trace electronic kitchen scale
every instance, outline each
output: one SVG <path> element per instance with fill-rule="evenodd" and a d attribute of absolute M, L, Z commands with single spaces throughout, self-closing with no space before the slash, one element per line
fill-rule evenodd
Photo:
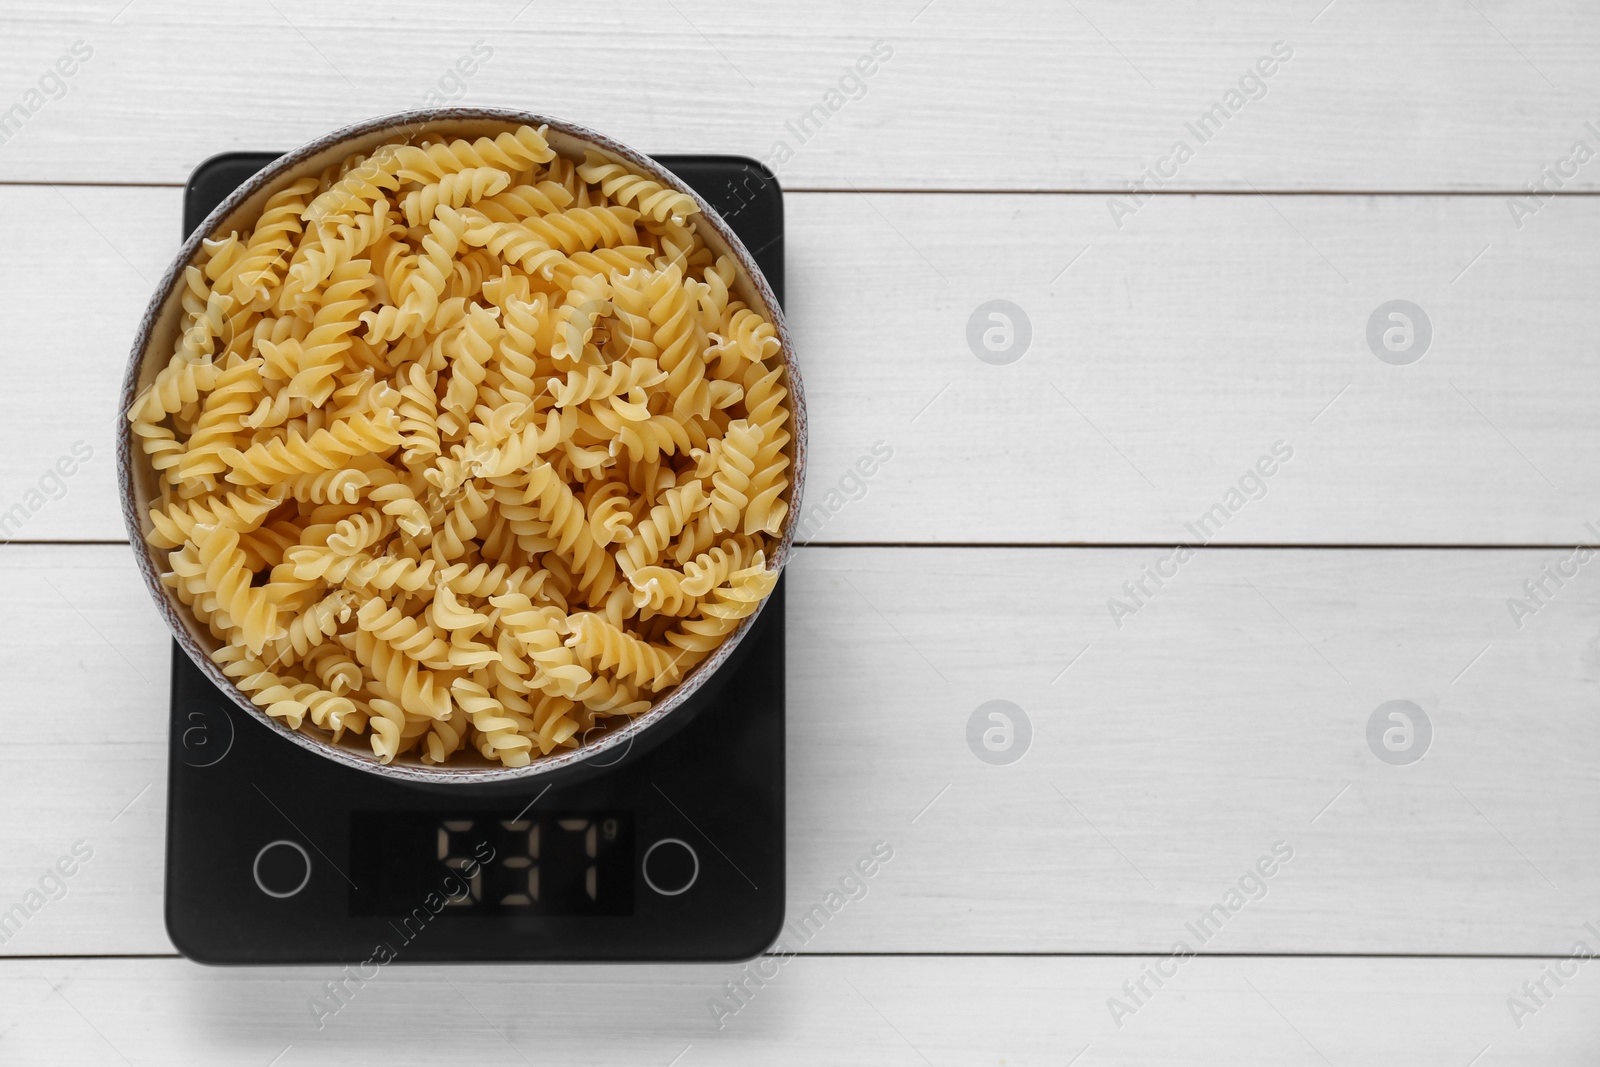
<path fill-rule="evenodd" d="M 345 767 L 291 743 L 234 706 L 174 644 L 168 806 L 165 909 L 168 934 L 185 957 L 212 964 L 521 961 L 737 960 L 757 955 L 776 939 L 785 902 L 785 583 L 780 580 L 769 603 L 734 654 L 691 701 L 639 735 L 634 747 L 616 760 L 608 751 L 553 779 L 477 786 L 417 786 Z M 776 180 L 751 159 L 714 156 L 661 156 L 660 161 L 703 195 L 749 247 L 781 301 L 783 292 L 783 204 Z M 275 153 L 233 153 L 203 162 L 185 187 L 185 234 Z"/>

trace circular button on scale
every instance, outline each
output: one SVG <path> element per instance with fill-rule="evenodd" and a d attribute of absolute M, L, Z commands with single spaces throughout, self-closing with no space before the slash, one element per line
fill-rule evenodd
<path fill-rule="evenodd" d="M 301 891 L 308 884 L 311 871 L 311 863 L 308 853 L 299 843 L 284 838 L 267 843 L 257 854 L 253 866 L 253 875 L 258 888 L 268 896 L 280 899 L 292 897 Z"/>
<path fill-rule="evenodd" d="M 663 838 L 651 845 L 644 855 L 642 862 L 643 875 L 650 888 L 664 896 L 675 896 L 686 892 L 697 880 L 700 867 L 697 854 L 691 845 L 679 838 Z"/>

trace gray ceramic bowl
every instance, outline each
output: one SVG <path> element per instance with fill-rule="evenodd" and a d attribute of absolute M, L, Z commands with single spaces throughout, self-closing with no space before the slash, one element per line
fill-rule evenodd
<path fill-rule="evenodd" d="M 769 566 L 782 568 L 790 554 L 801 502 L 806 453 L 806 411 L 792 341 L 776 298 L 748 250 L 717 213 L 677 177 L 644 154 L 577 125 L 534 114 L 499 109 L 451 108 L 414 111 L 370 120 L 330 133 L 286 154 L 249 179 L 212 212 L 182 246 L 160 282 L 140 324 L 121 391 L 117 435 L 119 481 L 123 512 L 136 561 L 147 587 L 180 646 L 204 674 L 240 708 L 292 742 L 349 767 L 411 782 L 470 785 L 531 778 L 575 766 L 598 754 L 631 746 L 636 736 L 685 706 L 729 657 L 761 612 L 752 615 L 713 653 L 648 710 L 575 749 L 559 751 L 520 768 L 505 768 L 467 750 L 446 765 L 431 766 L 408 754 L 385 766 L 377 761 L 363 735 L 336 745 L 317 736 L 293 730 L 256 707 L 209 658 L 220 643 L 158 579 L 165 560 L 145 543 L 151 501 L 158 498 L 153 469 L 134 442 L 123 412 L 166 364 L 175 347 L 181 318 L 181 277 L 199 249 L 202 239 L 253 226 L 270 194 L 304 176 L 313 176 L 354 152 L 366 152 L 383 143 L 425 133 L 457 137 L 491 136 L 519 125 L 546 126 L 549 143 L 560 155 L 580 161 L 588 148 L 694 198 L 700 205 L 699 233 L 714 253 L 731 255 L 740 268 L 733 295 L 772 320 L 781 339 L 792 418 L 790 509 Z"/>

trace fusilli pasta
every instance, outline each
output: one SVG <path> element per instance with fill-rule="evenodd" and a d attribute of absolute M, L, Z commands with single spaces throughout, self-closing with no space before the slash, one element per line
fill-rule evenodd
<path fill-rule="evenodd" d="M 591 151 L 581 162 L 557 156 L 540 129 L 524 127 L 492 137 L 390 144 L 277 190 L 249 231 L 214 236 L 181 279 L 181 322 L 171 358 L 127 410 L 132 437 L 157 477 L 145 537 L 168 561 L 162 581 L 222 643 L 213 659 L 267 715 L 332 740 L 363 734 L 377 758 L 444 762 L 464 751 L 512 767 L 577 744 L 599 724 L 645 711 L 757 609 L 777 580 L 768 563 L 790 502 L 790 415 L 778 330 L 734 296 L 735 261 L 714 255 L 696 229 L 697 200 Z"/>

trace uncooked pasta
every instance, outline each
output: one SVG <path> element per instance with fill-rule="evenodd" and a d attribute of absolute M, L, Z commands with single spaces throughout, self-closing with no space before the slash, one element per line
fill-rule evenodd
<path fill-rule="evenodd" d="M 736 262 L 713 254 L 697 231 L 697 201 L 592 151 L 580 162 L 557 155 L 540 130 L 525 126 L 490 138 L 393 143 L 277 189 L 252 229 L 207 240 L 183 279 L 181 334 L 171 358 L 126 414 L 160 492 L 148 514 L 147 541 L 168 560 L 161 580 L 221 642 L 213 660 L 267 715 L 335 742 L 362 733 L 382 763 L 406 754 L 439 764 L 466 750 L 511 767 L 581 743 L 588 732 L 647 709 L 751 615 L 777 582 L 769 563 L 790 505 L 790 419 L 780 340 L 771 320 L 734 297 Z"/>

